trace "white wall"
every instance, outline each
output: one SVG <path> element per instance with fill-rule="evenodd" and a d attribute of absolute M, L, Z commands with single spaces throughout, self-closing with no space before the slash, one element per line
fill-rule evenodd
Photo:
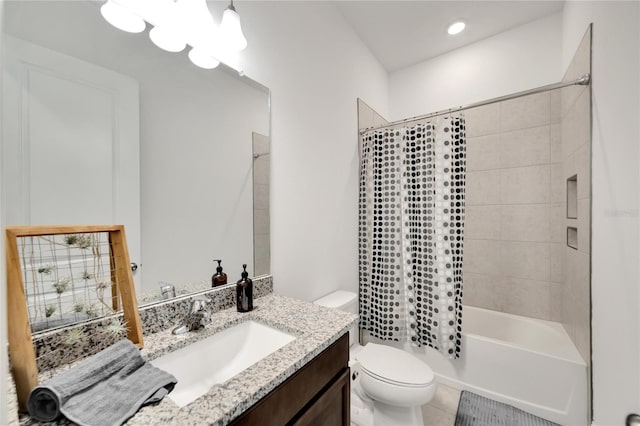
<path fill-rule="evenodd" d="M 389 78 L 391 120 L 393 121 L 475 102 L 532 88 L 559 81 L 562 76 L 560 65 L 561 49 L 561 27 L 562 19 L 560 14 L 555 14 L 496 35 L 404 69 L 391 73 Z"/>
<path fill-rule="evenodd" d="M 588 24 L 593 22 L 592 71 L 593 77 L 592 94 L 592 312 L 593 411 L 595 425 L 624 424 L 625 415 L 633 412 L 640 413 L 640 364 L 639 267 L 638 232 L 640 178 L 638 171 L 640 136 L 639 122 L 640 112 L 640 36 L 639 31 L 640 3 L 604 1 L 600 2 L 568 1 L 565 6 L 563 16 L 563 65 L 568 64 Z"/>
<path fill-rule="evenodd" d="M 310 301 L 338 288 L 356 290 L 358 281 L 357 205 L 358 201 L 357 97 L 364 99 L 378 112 L 387 116 L 387 76 L 384 69 L 366 48 L 332 5 L 324 2 L 242 2 L 236 5 L 249 45 L 243 53 L 242 65 L 247 75 L 268 86 L 272 92 L 272 185 L 271 194 L 272 270 L 276 292 Z"/>

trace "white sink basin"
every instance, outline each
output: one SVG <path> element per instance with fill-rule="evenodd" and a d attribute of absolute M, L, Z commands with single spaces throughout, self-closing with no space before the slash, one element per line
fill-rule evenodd
<path fill-rule="evenodd" d="M 177 378 L 178 382 L 173 391 L 168 395 L 179 407 L 183 407 L 204 394 L 214 385 L 225 381 L 269 355 L 293 340 L 295 336 L 255 321 L 246 321 L 237 325 L 151 361 L 151 364 L 172 374 Z"/>

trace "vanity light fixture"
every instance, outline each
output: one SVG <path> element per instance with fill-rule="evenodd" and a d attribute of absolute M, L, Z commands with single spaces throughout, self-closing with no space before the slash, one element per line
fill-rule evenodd
<path fill-rule="evenodd" d="M 194 47 L 189 52 L 188 56 L 192 63 L 201 68 L 208 69 L 213 69 L 217 67 L 220 63 L 217 59 L 203 51 L 200 48 Z"/>
<path fill-rule="evenodd" d="M 186 42 L 180 37 L 179 33 L 175 32 L 164 26 L 159 25 L 151 29 L 149 33 L 149 37 L 156 46 L 166 51 L 175 53 L 180 52 L 186 48 Z"/>
<path fill-rule="evenodd" d="M 224 12 L 220 28 L 220 34 L 223 41 L 229 48 L 235 51 L 240 51 L 246 48 L 247 42 L 242 30 L 240 22 L 240 18 L 233 5 L 233 0 L 230 0 L 230 4 Z"/>
<path fill-rule="evenodd" d="M 149 37 L 155 45 L 168 52 L 181 52 L 187 45 L 191 46 L 188 56 L 192 63 L 202 68 L 209 69 L 217 67 L 221 60 L 230 60 L 248 45 L 242 30 L 239 17 L 232 0 L 223 14 L 222 21 L 218 29 L 204 0 L 155 0 L 151 1 L 129 0 L 108 0 L 101 8 L 101 13 L 106 20 L 118 29 L 133 33 L 145 31 L 145 21 L 153 26 L 149 33 Z"/>
<path fill-rule="evenodd" d="M 105 20 L 107 20 L 110 24 L 123 31 L 133 33 L 139 33 L 145 30 L 146 25 L 144 20 L 130 10 L 114 0 L 108 0 L 101 8 L 101 13 Z"/>
<path fill-rule="evenodd" d="M 465 29 L 466 25 L 467 24 L 463 21 L 459 20 L 450 24 L 447 30 L 448 34 L 451 35 L 455 35 L 460 33 Z"/>

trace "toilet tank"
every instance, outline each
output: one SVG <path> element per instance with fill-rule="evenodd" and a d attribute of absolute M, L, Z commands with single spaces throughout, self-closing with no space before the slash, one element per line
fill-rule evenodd
<path fill-rule="evenodd" d="M 334 308 L 354 314 L 358 314 L 358 298 L 356 293 L 348 291 L 338 290 L 312 302 L 316 304 L 327 307 Z"/>
<path fill-rule="evenodd" d="M 330 308 L 334 308 L 354 314 L 358 315 L 359 311 L 358 300 L 358 296 L 356 293 L 347 291 L 340 290 L 334 292 L 314 301 L 313 303 Z M 357 323 L 349 331 L 349 335 L 350 347 L 354 347 L 353 345 L 358 341 L 358 327 Z"/>

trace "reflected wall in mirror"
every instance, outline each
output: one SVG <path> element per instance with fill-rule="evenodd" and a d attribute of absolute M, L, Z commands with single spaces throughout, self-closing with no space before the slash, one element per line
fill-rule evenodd
<path fill-rule="evenodd" d="M 203 70 L 191 64 L 186 55 L 169 53 L 156 48 L 145 33 L 129 34 L 115 29 L 100 16 L 100 2 L 81 1 L 5 1 L 3 54 L 2 205 L 5 225 L 123 223 L 126 228 L 131 260 L 140 266 L 134 274 L 139 302 L 160 298 L 161 285 L 172 283 L 180 294 L 210 287 L 216 259 L 220 259 L 231 284 L 239 278 L 245 262 L 252 275 L 268 273 L 268 233 L 256 239 L 254 231 L 253 197 L 267 203 L 264 192 L 254 196 L 253 134 L 270 135 L 269 89 L 222 66 L 214 70 Z M 262 259 L 258 268 L 253 259 Z"/>

